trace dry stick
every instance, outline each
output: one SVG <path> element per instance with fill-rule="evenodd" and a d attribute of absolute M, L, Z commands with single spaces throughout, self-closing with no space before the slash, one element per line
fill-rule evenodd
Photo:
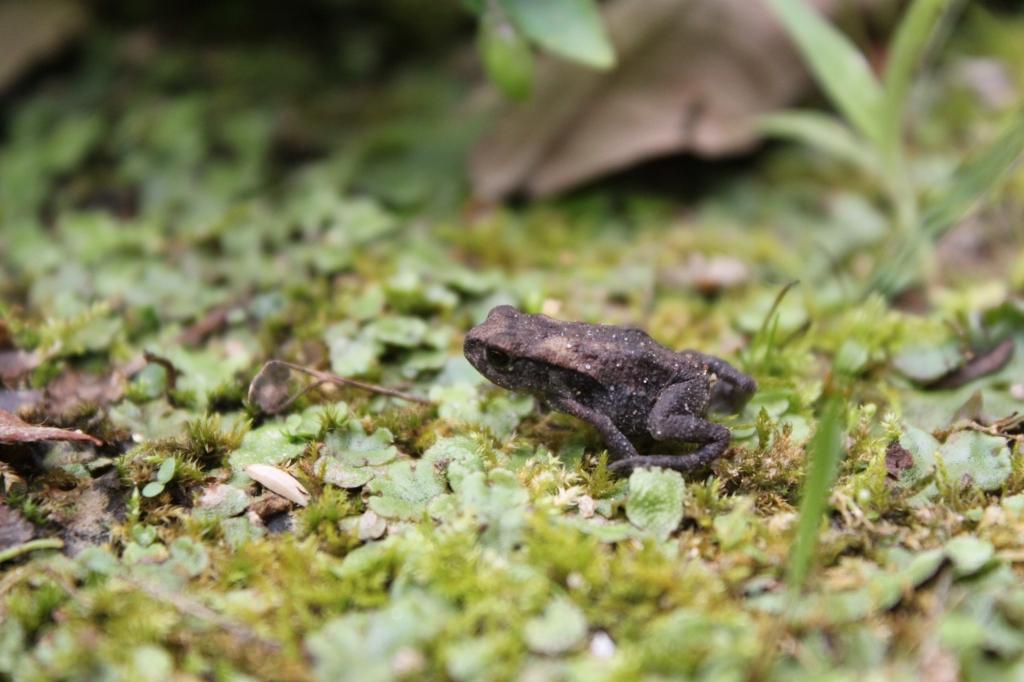
<path fill-rule="evenodd" d="M 328 372 L 317 370 L 281 360 L 271 360 L 270 362 L 278 363 L 293 370 L 304 373 L 317 379 L 319 383 L 333 383 L 344 386 L 350 386 L 378 394 L 426 405 L 434 405 L 433 401 L 419 396 L 347 378 Z M 318 384 L 314 384 L 306 390 L 310 390 Z"/>

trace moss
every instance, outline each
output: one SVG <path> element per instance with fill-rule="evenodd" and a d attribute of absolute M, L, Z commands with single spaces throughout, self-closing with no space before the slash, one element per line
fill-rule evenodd
<path fill-rule="evenodd" d="M 8 364 L 34 352 L 24 376 L 4 379 L 2 399 L 31 402 L 31 421 L 85 430 L 107 442 L 101 449 L 75 445 L 73 462 L 54 467 L 44 445 L 4 448 L 0 494 L 43 538 L 63 538 L 67 552 L 27 551 L 0 566 L 0 679 L 195 678 L 311 679 L 331 669 L 330 654 L 353 648 L 360 671 L 405 679 L 775 679 L 949 676 L 983 679 L 1021 666 L 1019 566 L 1024 480 L 1019 419 L 999 420 L 1019 408 L 1021 346 L 1006 366 L 953 391 L 929 383 L 996 340 L 1020 337 L 1024 322 L 1014 298 L 1020 275 L 1003 269 L 1020 242 L 1003 224 L 1023 206 L 1012 184 L 953 234 L 957 260 L 940 251 L 935 269 L 901 300 L 859 295 L 866 272 L 889 257 L 892 240 L 870 182 L 814 155 L 780 146 L 728 169 L 686 199 L 637 191 L 648 176 L 589 187 L 572 196 L 481 210 L 454 193 L 471 127 L 449 107 L 466 92 L 445 63 L 385 61 L 393 77 L 375 87 L 339 75 L 336 63 L 265 44 L 183 45 L 169 35 L 154 52 L 113 26 L 88 36 L 55 87 L 13 91 L 0 150 L 0 353 Z M 740 415 L 715 417 L 733 431 L 733 448 L 708 471 L 688 473 L 656 525 L 630 521 L 630 481 L 611 477 L 602 436 L 577 419 L 528 404 L 482 381 L 460 356 L 463 333 L 499 302 L 564 318 L 641 326 L 667 346 L 713 352 L 756 376 L 760 389 Z M 843 456 L 804 589 L 785 587 L 810 438 L 818 426 L 825 389 L 843 391 Z M 951 477 L 946 461 L 906 479 L 888 450 L 913 428 L 927 449 L 967 427 L 1012 443 L 1008 474 L 984 491 Z M 1001 113 L 966 96 L 961 74 L 939 71 L 915 106 L 923 111 L 953 92 L 956 124 L 911 122 L 923 150 L 907 150 L 915 167 L 953 168 L 965 143 L 987 137 Z M 354 377 L 440 400 L 437 406 L 409 405 L 350 387 L 318 386 L 279 415 L 246 403 L 246 384 L 270 357 L 321 369 L 348 367 Z M 230 461 L 251 424 L 276 434 L 268 455 L 310 492 L 305 508 L 275 499 L 283 511 L 264 522 L 251 508 L 255 485 Z M 146 353 L 175 358 L 172 372 L 129 376 L 125 397 L 90 394 L 67 410 L 54 382 L 72 374 L 133 375 Z M 744 271 L 736 282 L 693 271 L 699 257 L 723 259 Z M 222 518 L 195 508 L 199 495 L 228 489 L 235 502 Z M 988 51 L 1004 54 L 1022 28 L 1006 20 Z M 990 548 L 975 567 L 947 547 L 956 538 L 962 548 Z M 970 54 L 985 54 L 985 22 L 972 21 Z M 572 632 L 536 634 L 562 616 Z"/>

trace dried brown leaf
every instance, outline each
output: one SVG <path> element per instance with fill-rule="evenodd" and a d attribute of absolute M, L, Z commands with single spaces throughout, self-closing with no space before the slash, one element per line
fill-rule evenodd
<path fill-rule="evenodd" d="M 57 51 L 78 34 L 85 24 L 85 17 L 81 4 L 64 0 L 14 0 L 0 3 L 0 93 L 10 86 L 28 69 L 41 60 Z"/>
<path fill-rule="evenodd" d="M 1016 345 L 1012 339 L 1006 339 L 988 351 L 976 355 L 960 367 L 946 374 L 925 387 L 932 389 L 941 389 L 945 390 L 959 388 L 975 380 L 995 373 L 1005 367 L 1012 357 Z"/>
<path fill-rule="evenodd" d="M 252 380 L 248 393 L 248 401 L 257 406 L 264 412 L 268 414 L 274 414 L 290 401 L 290 385 L 291 369 L 283 363 L 271 360 L 266 363 Z"/>
<path fill-rule="evenodd" d="M 887 445 L 885 463 L 888 477 L 893 480 L 900 480 L 904 471 L 913 467 L 914 463 L 913 456 L 908 450 L 901 446 L 898 440 L 894 440 Z"/>
<path fill-rule="evenodd" d="M 40 409 L 41 413 L 55 418 L 75 413 L 84 405 L 102 406 L 119 401 L 123 397 L 126 385 L 125 376 L 119 371 L 114 371 L 108 374 L 95 374 L 74 370 L 68 370 L 46 385 L 44 399 Z"/>
<path fill-rule="evenodd" d="M 50 441 L 72 441 L 89 442 L 96 445 L 103 445 L 102 441 L 92 436 L 79 431 L 74 431 L 58 428 L 28 424 L 14 414 L 4 411 L 0 411 L 0 444 L 7 443 L 28 443 Z"/>
<path fill-rule="evenodd" d="M 469 164 L 475 193 L 484 201 L 494 201 L 521 189 L 531 196 L 549 195 L 647 159 L 685 151 L 712 158 L 744 152 L 759 142 L 753 126 L 760 115 L 790 105 L 808 91 L 811 81 L 791 43 L 762 0 L 618 0 L 607 6 L 606 22 L 619 59 L 617 68 L 603 73 L 563 61 L 547 60 L 539 70 L 535 94 L 529 102 L 508 108 L 488 134 L 478 142 Z M 818 7 L 830 14 L 850 5 L 839 0 L 813 0 Z M 865 6 L 888 0 L 861 0 Z"/>

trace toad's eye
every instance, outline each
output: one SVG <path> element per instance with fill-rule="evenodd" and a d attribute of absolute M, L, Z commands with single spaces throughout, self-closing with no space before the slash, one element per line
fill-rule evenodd
<path fill-rule="evenodd" d="M 505 370 L 510 368 L 512 364 L 512 358 L 506 353 L 500 350 L 490 348 L 486 351 L 488 363 L 493 367 L 499 370 Z"/>

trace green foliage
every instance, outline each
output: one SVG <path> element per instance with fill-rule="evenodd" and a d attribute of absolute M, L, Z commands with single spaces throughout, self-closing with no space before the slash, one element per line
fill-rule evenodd
<path fill-rule="evenodd" d="M 165 488 L 173 479 L 176 468 L 176 460 L 172 457 L 167 457 L 161 464 L 157 471 L 155 479 L 149 483 L 142 489 L 141 494 L 145 497 L 155 497 L 161 494 Z"/>
<path fill-rule="evenodd" d="M 972 224 L 934 283 L 897 305 L 881 296 L 861 297 L 854 284 L 870 272 L 870 248 L 890 235 L 868 182 L 891 172 L 891 160 L 852 123 L 819 114 L 774 119 L 848 159 L 862 172 L 827 164 L 793 173 L 804 157 L 779 149 L 688 194 L 686 205 L 614 182 L 550 201 L 466 211 L 461 164 L 474 124 L 455 106 L 467 96 L 464 77 L 415 52 L 415 70 L 388 60 L 389 79 L 345 77 L 365 42 L 347 41 L 340 56 L 312 57 L 266 45 L 180 45 L 168 35 L 155 51 L 112 28 L 82 37 L 82 50 L 51 84 L 46 70 L 9 95 L 8 125 L 0 142 L 0 339 L 1 401 L 34 422 L 102 435 L 105 446 L 0 445 L 3 528 L 32 528 L 33 540 L 0 550 L 0 678 L 5 679 L 360 679 L 756 680 L 928 676 L 934 665 L 972 680 L 1020 676 L 1024 598 L 1015 564 L 1024 527 L 1024 474 L 1019 419 L 1024 347 L 1017 343 L 1005 365 L 952 389 L 934 382 L 985 362 L 988 349 L 1021 333 L 1019 239 L 1006 227 L 1021 208 L 1019 177 L 1011 177 L 992 212 Z M 739 415 L 713 415 L 733 432 L 732 448 L 706 472 L 638 471 L 627 479 L 610 476 L 601 436 L 578 421 L 486 383 L 461 356 L 462 334 L 500 302 L 561 317 L 641 326 L 668 346 L 712 352 L 755 374 L 760 389 Z M 1019 138 L 1011 131 L 954 186 L 948 146 L 990 137 L 1005 112 L 988 109 L 959 77 L 960 57 L 994 54 L 983 30 L 955 51 L 931 86 L 907 95 L 914 67 L 937 37 L 939 2 L 914 2 L 893 43 L 879 88 L 887 111 L 917 103 L 939 112 L 914 126 L 902 152 L 924 223 L 944 228 L 1003 174 Z M 346 373 L 436 401 L 415 407 L 350 387 L 317 385 L 276 416 L 243 404 L 244 387 L 270 358 Z M 313 493 L 304 508 L 270 494 L 242 473 L 249 462 L 284 467 Z M 544 43 L 521 28 L 506 2 L 476 3 L 514 31 L 516 62 Z M 818 56 L 824 68 L 858 69 L 835 33 Z M 1018 54 L 1024 25 L 1001 21 L 999 53 Z M 876 94 L 841 93 L 854 112 L 875 111 Z M 710 263 L 731 263 L 744 277 L 719 281 Z M 896 133 L 906 111 L 885 121 L 883 140 Z M 1019 59 L 1000 62 L 1024 83 Z"/>
<path fill-rule="evenodd" d="M 479 16 L 478 50 L 487 75 L 510 99 L 521 100 L 529 96 L 534 78 L 534 57 L 527 41 L 556 55 L 598 69 L 608 69 L 615 65 L 614 49 L 604 30 L 597 4 L 594 0 L 486 0 L 474 4 L 472 8 Z"/>
<path fill-rule="evenodd" d="M 610 68 L 614 63 L 614 52 L 604 32 L 596 5 L 592 0 L 496 0 L 502 9 L 525 36 L 547 50 L 568 58 L 596 68 Z"/>
<path fill-rule="evenodd" d="M 479 50 L 484 68 L 488 76 L 502 91 L 509 98 L 515 100 L 524 100 L 529 96 L 534 78 L 534 62 L 532 53 L 522 35 L 503 17 L 495 4 L 490 4 L 480 21 Z"/>
<path fill-rule="evenodd" d="M 1019 111 L 1010 116 L 1003 133 L 963 164 L 950 178 L 947 191 L 925 203 L 926 187 L 915 184 L 903 132 L 913 76 L 927 50 L 960 3 L 955 0 L 915 0 L 908 8 L 891 41 L 886 69 L 880 81 L 871 71 L 865 58 L 842 34 L 802 0 L 772 0 L 772 8 L 796 43 L 817 81 L 847 123 L 817 112 L 786 112 L 765 117 L 762 128 L 770 134 L 791 138 L 815 147 L 864 171 L 888 197 L 898 242 L 895 249 L 889 247 L 867 282 L 865 291 L 894 295 L 921 274 L 924 254 L 930 250 L 929 240 L 937 238 L 975 206 L 979 198 L 999 187 L 1024 153 L 1024 116 Z"/>
<path fill-rule="evenodd" d="M 815 77 L 843 115 L 864 138 L 876 144 L 883 138 L 882 120 L 887 114 L 883 91 L 862 54 L 834 27 L 810 5 L 800 0 L 772 0 L 771 6 L 797 45 Z"/>
<path fill-rule="evenodd" d="M 380 495 L 369 499 L 369 507 L 379 515 L 386 518 L 414 520 L 423 515 L 427 509 L 427 503 L 443 493 L 445 489 L 443 479 L 431 462 L 422 460 L 414 466 L 410 461 L 400 461 L 389 464 L 385 475 L 370 482 L 367 489 Z"/>
<path fill-rule="evenodd" d="M 587 633 L 587 622 L 579 608 L 569 600 L 556 598 L 549 603 L 542 614 L 525 623 L 524 636 L 527 646 L 536 653 L 547 655 L 563 654 L 580 646 Z"/>
<path fill-rule="evenodd" d="M 682 519 L 685 494 L 685 486 L 682 478 L 678 472 L 655 469 L 637 469 L 630 475 L 628 498 L 626 509 L 627 518 L 640 529 L 651 532 L 655 537 L 664 540 L 676 529 Z"/>
<path fill-rule="evenodd" d="M 843 451 L 842 441 L 845 418 L 844 403 L 840 394 L 836 393 L 827 398 L 815 435 L 808 447 L 808 469 L 802 492 L 799 521 L 797 533 L 789 561 L 787 580 L 790 590 L 800 590 L 814 560 L 822 518 L 827 507 L 828 499 Z"/>

